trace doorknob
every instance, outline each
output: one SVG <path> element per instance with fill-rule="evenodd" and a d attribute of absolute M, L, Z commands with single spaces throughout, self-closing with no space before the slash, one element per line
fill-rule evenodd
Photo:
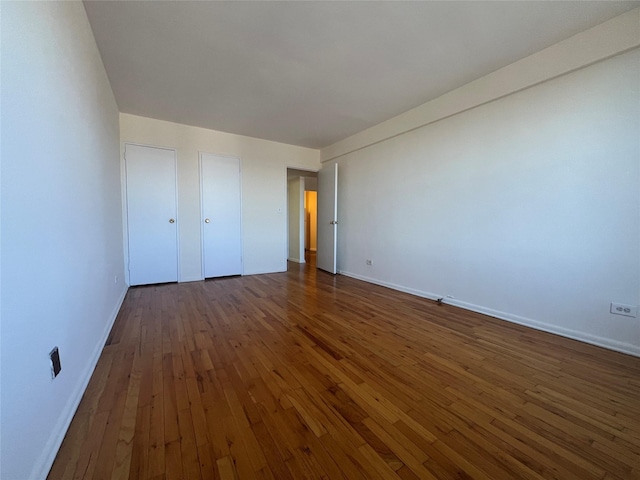
<path fill-rule="evenodd" d="M 203 221 L 206 223 L 210 223 L 210 219 L 208 218 L 207 218 Z"/>
<path fill-rule="evenodd" d="M 172 217 L 170 220 L 169 218 L 169 223 L 173 224 L 174 222 L 175 224 L 175 221 Z"/>
<path fill-rule="evenodd" d="M 329 223 L 332 225 L 337 225 L 338 223 L 338 221 L 333 220 Z"/>

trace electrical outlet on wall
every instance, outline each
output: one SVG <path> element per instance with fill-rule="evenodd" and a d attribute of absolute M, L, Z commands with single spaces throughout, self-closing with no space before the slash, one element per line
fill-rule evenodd
<path fill-rule="evenodd" d="M 612 302 L 611 304 L 610 311 L 613 314 L 627 316 L 636 318 L 637 316 L 638 307 L 636 306 Z"/>
<path fill-rule="evenodd" d="M 49 353 L 49 357 L 51 364 L 51 375 L 53 380 L 60 372 L 61 370 L 61 365 L 58 347 L 57 346 Z"/>

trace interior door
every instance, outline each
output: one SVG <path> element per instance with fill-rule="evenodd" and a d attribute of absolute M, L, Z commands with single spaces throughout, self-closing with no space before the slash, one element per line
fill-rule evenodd
<path fill-rule="evenodd" d="M 318 172 L 318 208 L 317 219 L 317 268 L 321 269 L 333 274 L 337 272 L 336 264 L 337 248 L 337 227 L 338 229 L 337 211 L 338 163 L 324 167 Z"/>
<path fill-rule="evenodd" d="M 240 162 L 239 158 L 203 153 L 200 155 L 203 246 L 203 270 L 205 278 L 238 275 L 242 273 L 241 205 Z"/>
<path fill-rule="evenodd" d="M 175 151 L 166 149 L 126 144 L 125 152 L 128 242 L 129 264 L 129 284 L 134 285 L 174 282 L 178 281 L 177 205 L 176 198 L 176 162 Z"/>

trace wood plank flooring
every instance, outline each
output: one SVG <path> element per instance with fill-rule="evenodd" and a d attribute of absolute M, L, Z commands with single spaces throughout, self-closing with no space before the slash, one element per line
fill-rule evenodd
<path fill-rule="evenodd" d="M 91 381 L 52 468 L 49 479 L 372 479 L 640 479 L 640 359 L 555 336 L 340 276 L 334 277 L 294 263 L 286 273 L 133 288 L 129 291 Z"/>

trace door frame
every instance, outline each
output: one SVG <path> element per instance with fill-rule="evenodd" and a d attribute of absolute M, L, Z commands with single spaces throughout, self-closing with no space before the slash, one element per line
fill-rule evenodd
<path fill-rule="evenodd" d="M 122 207 L 124 266 L 124 280 L 127 286 L 130 287 L 129 256 L 128 200 L 127 183 L 126 158 L 126 149 L 127 145 L 165 150 L 173 152 L 174 157 L 175 175 L 176 234 L 177 262 L 177 282 L 181 283 L 180 238 L 179 204 L 178 185 L 178 154 L 176 148 L 126 141 L 121 143 L 121 159 L 120 157 L 121 175 Z"/>
<path fill-rule="evenodd" d="M 204 214 L 203 195 L 203 182 L 202 159 L 203 155 L 212 155 L 220 157 L 236 159 L 239 165 L 240 221 L 241 253 L 241 276 L 244 275 L 244 238 L 243 205 L 243 192 L 242 157 L 233 155 L 216 153 L 205 151 L 198 151 L 198 165 L 199 187 L 199 224 L 200 234 L 201 276 L 200 280 L 205 280 L 204 237 L 203 218 Z"/>

